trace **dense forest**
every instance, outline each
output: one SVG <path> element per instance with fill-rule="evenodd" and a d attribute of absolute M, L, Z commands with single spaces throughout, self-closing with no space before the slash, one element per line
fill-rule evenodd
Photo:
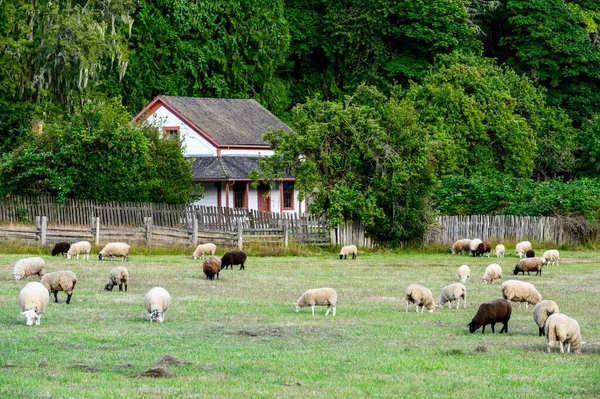
<path fill-rule="evenodd" d="M 190 200 L 191 174 L 176 147 L 157 142 L 147 128 L 129 125 L 127 121 L 157 95 L 254 98 L 293 127 L 296 133 L 268 132 L 277 155 L 264 164 L 263 178 L 286 172 L 295 173 L 304 192 L 314 196 L 314 210 L 326 213 L 333 221 L 361 218 L 379 238 L 402 239 L 420 234 L 432 213 L 584 214 L 591 221 L 600 219 L 600 161 L 600 3 L 596 0 L 368 0 L 232 0 L 220 3 L 191 0 L 4 0 L 0 2 L 0 183 L 0 194 L 47 194 L 62 198 L 70 197 L 181 203 Z"/>

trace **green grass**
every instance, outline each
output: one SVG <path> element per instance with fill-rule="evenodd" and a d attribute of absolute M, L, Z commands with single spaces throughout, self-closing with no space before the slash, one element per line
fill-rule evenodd
<path fill-rule="evenodd" d="M 51 302 L 39 326 L 27 327 L 15 298 L 25 283 L 10 280 L 14 262 L 25 255 L 0 255 L 0 398 L 178 398 L 185 397 L 264 398 L 437 397 L 596 397 L 600 394 L 600 321 L 600 272 L 595 251 L 562 252 L 563 263 L 557 267 L 544 267 L 543 277 L 517 277 L 534 283 L 544 298 L 556 300 L 562 312 L 578 320 L 586 343 L 581 354 L 546 353 L 546 339 L 538 337 L 531 310 L 514 306 L 508 334 L 469 334 L 467 326 L 480 303 L 500 297 L 500 286 L 480 284 L 484 267 L 493 262 L 500 263 L 508 280 L 517 258 L 472 258 L 439 254 L 371 254 L 340 262 L 335 255 L 295 257 L 249 257 L 245 271 L 223 270 L 218 281 L 206 281 L 199 262 L 180 255 L 136 255 L 126 264 L 131 276 L 128 293 L 102 291 L 110 269 L 123 263 L 68 260 L 45 255 L 47 271 L 72 270 L 79 278 L 70 306 L 65 304 L 66 295 L 59 293 L 59 304 Z M 472 280 L 468 284 L 467 309 L 438 309 L 433 313 L 404 312 L 403 290 L 411 283 L 420 283 L 432 289 L 436 300 L 443 286 L 456 281 L 456 268 L 465 262 L 472 268 Z M 337 316 L 324 317 L 325 307 L 317 307 L 313 318 L 308 307 L 295 314 L 293 304 L 306 289 L 330 285 L 339 292 Z M 154 286 L 164 286 L 174 298 L 163 323 L 149 323 L 143 304 L 143 295 Z M 168 353 L 185 363 L 167 365 L 173 378 L 151 378 L 138 376 Z"/>

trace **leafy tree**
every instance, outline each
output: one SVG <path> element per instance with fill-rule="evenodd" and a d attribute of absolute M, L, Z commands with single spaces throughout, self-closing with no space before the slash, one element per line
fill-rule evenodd
<path fill-rule="evenodd" d="M 426 201 L 433 183 L 427 131 L 419 127 L 417 116 L 411 104 L 393 97 L 387 98 L 372 87 L 360 86 L 354 94 L 343 102 L 323 101 L 315 97 L 292 109 L 294 132 L 272 131 L 264 136 L 271 142 L 275 155 L 262 160 L 264 176 L 275 178 L 285 173 L 292 173 L 296 178 L 300 198 L 309 193 L 312 198 L 310 206 L 313 212 L 324 213 L 333 224 L 345 221 L 360 220 L 366 225 L 370 235 L 381 241 L 394 241 L 418 236 L 422 233 L 427 222 Z M 257 179 L 261 176 L 256 172 L 253 178 Z"/>

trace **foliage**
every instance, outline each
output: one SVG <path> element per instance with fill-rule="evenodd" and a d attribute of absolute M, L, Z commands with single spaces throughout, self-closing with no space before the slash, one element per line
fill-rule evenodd
<path fill-rule="evenodd" d="M 178 146 L 151 137 L 157 135 L 155 130 L 129 125 L 129 115 L 120 104 L 120 98 L 109 101 L 89 103 L 65 122 L 46 125 L 42 133 L 31 133 L 23 143 L 11 152 L 3 155 L 0 165 L 1 193 L 21 195 L 51 195 L 61 201 L 68 197 L 97 199 L 101 201 L 128 201 L 185 203 L 189 201 L 192 183 L 191 168 L 188 162 L 184 159 Z"/>
<path fill-rule="evenodd" d="M 370 235 L 381 241 L 401 240 L 422 234 L 426 223 L 426 210 L 424 205 L 433 181 L 429 155 L 427 131 L 418 126 L 417 116 L 410 103 L 394 98 L 387 98 L 372 87 L 360 86 L 352 97 L 347 97 L 345 103 L 325 101 L 313 98 L 293 109 L 293 126 L 296 132 L 272 131 L 264 135 L 272 144 L 275 154 L 261 162 L 266 177 L 276 178 L 284 173 L 291 173 L 296 177 L 301 199 L 307 194 L 312 196 L 311 207 L 312 211 L 325 214 L 333 225 L 339 222 L 358 219 L 366 225 Z"/>
<path fill-rule="evenodd" d="M 440 185 L 434 192 L 432 198 L 432 207 L 438 213 L 448 215 L 464 215 L 487 214 L 531 216 L 584 215 L 590 222 L 600 219 L 600 179 L 586 179 L 586 178 L 563 182 L 557 179 L 544 182 L 535 182 L 528 179 L 512 177 L 499 173 L 489 176 L 477 175 L 467 179 L 463 176 L 455 175 L 443 178 Z"/>

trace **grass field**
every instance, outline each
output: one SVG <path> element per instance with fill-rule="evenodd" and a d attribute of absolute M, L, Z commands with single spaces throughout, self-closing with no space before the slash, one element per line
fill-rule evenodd
<path fill-rule="evenodd" d="M 542 397 L 547 398 L 598 397 L 600 393 L 600 270 L 597 251 L 563 252 L 561 266 L 544 267 L 543 277 L 511 275 L 517 258 L 472 258 L 439 254 L 371 254 L 340 262 L 335 255 L 304 257 L 253 257 L 250 252 L 246 270 L 222 270 L 219 280 L 206 281 L 199 262 L 183 256 L 133 255 L 127 264 L 131 277 L 128 293 L 102 291 L 110 270 L 122 262 L 79 261 L 45 256 L 48 271 L 72 270 L 79 278 L 70 306 L 65 304 L 66 294 L 59 293 L 59 303 L 50 303 L 39 326 L 27 327 L 17 303 L 17 295 L 26 282 L 11 281 L 13 263 L 26 255 L 0 255 L 0 398 L 185 398 L 202 397 L 243 398 L 468 397 Z M 501 297 L 499 285 L 480 284 L 485 265 L 496 262 L 502 264 L 505 280 L 513 277 L 533 283 L 544 298 L 556 300 L 562 312 L 578 320 L 586 344 L 580 354 L 546 353 L 546 338 L 538 337 L 531 310 L 515 305 L 507 334 L 469 333 L 467 327 L 480 303 Z M 438 309 L 432 313 L 405 312 L 404 289 L 411 283 L 419 283 L 431 288 L 436 301 L 443 286 L 456 281 L 456 268 L 463 263 L 470 265 L 472 278 L 467 284 L 467 309 Z M 338 291 L 337 317 L 324 316 L 326 307 L 317 307 L 313 318 L 308 307 L 295 314 L 293 304 L 307 288 L 330 286 Z M 143 304 L 143 295 L 153 286 L 164 286 L 174 298 L 162 324 L 149 322 Z M 169 378 L 151 378 L 140 375 L 151 368 Z M 164 365 L 158 361 L 166 355 L 176 357 Z"/>

